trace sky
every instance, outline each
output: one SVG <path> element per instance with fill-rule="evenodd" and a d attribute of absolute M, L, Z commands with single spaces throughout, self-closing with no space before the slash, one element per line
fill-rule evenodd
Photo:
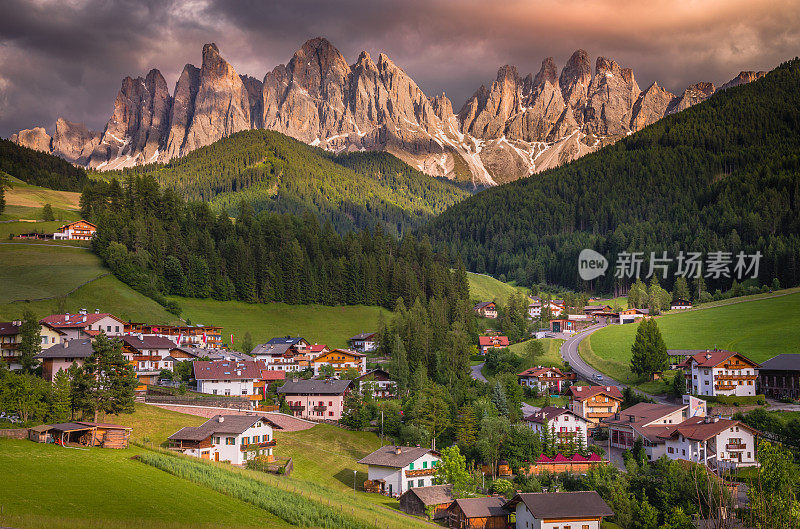
<path fill-rule="evenodd" d="M 152 68 L 160 69 L 172 90 L 185 63 L 200 65 L 202 44 L 215 41 L 223 57 L 240 73 L 260 78 L 277 65 L 287 62 L 304 41 L 319 36 L 328 38 L 352 65 L 363 49 L 375 58 L 383 51 L 415 80 L 428 96 L 446 92 L 456 111 L 481 84 L 490 85 L 500 65 L 513 64 L 522 75 L 538 71 L 544 57 L 553 56 L 559 69 L 577 48 L 586 49 L 593 63 L 598 56 L 612 57 L 623 67 L 631 67 L 642 90 L 654 81 L 676 94 L 695 81 L 710 81 L 719 86 L 743 70 L 768 70 L 800 54 L 800 0 L 490 0 L 273 0 L 1 0 L 0 5 L 0 136 L 7 137 L 19 129 L 43 126 L 52 134 L 57 117 L 85 123 L 93 130 L 102 130 L 112 111 L 114 99 L 124 76 L 144 76 Z"/>

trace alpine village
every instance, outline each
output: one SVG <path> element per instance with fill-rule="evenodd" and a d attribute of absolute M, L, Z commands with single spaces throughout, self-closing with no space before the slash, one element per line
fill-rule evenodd
<path fill-rule="evenodd" d="M 692 14 L 722 33 L 685 37 L 708 53 L 660 59 L 691 44 L 646 51 L 616 22 L 596 36 L 601 19 L 687 35 L 677 9 L 655 26 L 602 1 L 598 22 L 568 35 L 562 23 L 540 21 L 589 3 L 504 6 L 468 2 L 458 8 L 437 0 L 411 14 L 379 2 L 344 7 L 258 6 L 208 2 L 11 2 L 0 6 L 9 27 L 0 29 L 0 382 L 0 528 L 235 529 L 277 528 L 372 529 L 800 529 L 800 62 L 766 39 L 722 47 L 746 30 L 766 32 L 759 16 L 725 26 L 735 7 Z M 776 6 L 762 6 L 789 42 L 800 43 L 797 13 L 784 13 Z M 474 32 L 482 47 L 453 57 L 450 33 Z M 613 49 L 629 65 L 570 46 L 583 33 L 600 54 Z M 345 30 L 344 12 L 361 24 L 384 24 L 378 33 Z M 521 66 L 502 65 L 492 81 L 482 63 L 508 56 Z M 309 38 L 308 30 L 339 36 L 345 54 L 325 37 Z M 297 50 L 277 66 L 277 50 Z"/>

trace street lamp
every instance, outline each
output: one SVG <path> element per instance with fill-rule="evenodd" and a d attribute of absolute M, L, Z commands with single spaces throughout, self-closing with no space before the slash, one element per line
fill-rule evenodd
<path fill-rule="evenodd" d="M 356 478 L 357 470 L 354 470 L 354 483 L 353 487 L 354 493 L 356 490 Z"/>

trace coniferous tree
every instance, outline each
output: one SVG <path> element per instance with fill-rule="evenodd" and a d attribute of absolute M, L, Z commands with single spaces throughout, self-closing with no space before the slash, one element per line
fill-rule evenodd
<path fill-rule="evenodd" d="M 134 395 L 137 385 L 137 381 L 133 368 L 123 357 L 121 343 L 117 340 L 112 340 L 102 333 L 97 336 L 92 345 L 93 352 L 86 360 L 83 367 L 85 378 L 84 398 L 88 411 L 92 411 L 96 423 L 99 413 L 106 414 L 132 413 L 134 409 Z"/>
<path fill-rule="evenodd" d="M 673 299 L 677 299 L 690 300 L 690 295 L 688 285 L 685 277 L 681 276 L 678 276 L 675 281 L 673 293 Z"/>
<path fill-rule="evenodd" d="M 644 320 L 639 324 L 632 349 L 631 370 L 638 375 L 650 378 L 656 372 L 663 371 L 667 366 L 668 355 L 666 347 L 655 319 L 649 318 Z"/>
<path fill-rule="evenodd" d="M 20 338 L 20 342 L 18 348 L 20 355 L 20 361 L 23 372 L 28 373 L 32 372 L 35 368 L 39 361 L 34 358 L 41 352 L 41 327 L 35 314 L 31 310 L 26 310 L 23 315 L 23 319 L 22 324 L 19 330 Z"/>
<path fill-rule="evenodd" d="M 51 204 L 48 203 L 43 206 L 42 213 L 42 219 L 45 221 L 54 221 L 55 219 Z"/>
<path fill-rule="evenodd" d="M 50 416 L 49 420 L 56 423 L 66 422 L 71 418 L 72 400 L 71 390 L 72 392 L 71 382 L 67 371 L 60 368 L 53 378 Z"/>

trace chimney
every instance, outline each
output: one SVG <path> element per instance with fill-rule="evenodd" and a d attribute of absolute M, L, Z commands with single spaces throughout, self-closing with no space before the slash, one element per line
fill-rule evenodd
<path fill-rule="evenodd" d="M 66 349 L 69 345 L 69 340 L 66 340 L 62 343 L 64 343 L 64 346 Z"/>
<path fill-rule="evenodd" d="M 221 423 L 225 422 L 224 421 L 224 416 L 220 415 L 218 418 L 218 422 Z"/>
<path fill-rule="evenodd" d="M 397 455 L 401 454 L 401 446 L 395 446 L 395 454 Z"/>
<path fill-rule="evenodd" d="M 95 314 L 99 314 L 99 310 L 97 307 L 95 310 Z"/>
<path fill-rule="evenodd" d="M 606 389 L 608 391 L 610 391 L 610 386 L 607 386 Z"/>
<path fill-rule="evenodd" d="M 79 314 L 83 315 L 87 314 L 87 310 L 85 308 L 81 308 L 79 311 Z"/>

